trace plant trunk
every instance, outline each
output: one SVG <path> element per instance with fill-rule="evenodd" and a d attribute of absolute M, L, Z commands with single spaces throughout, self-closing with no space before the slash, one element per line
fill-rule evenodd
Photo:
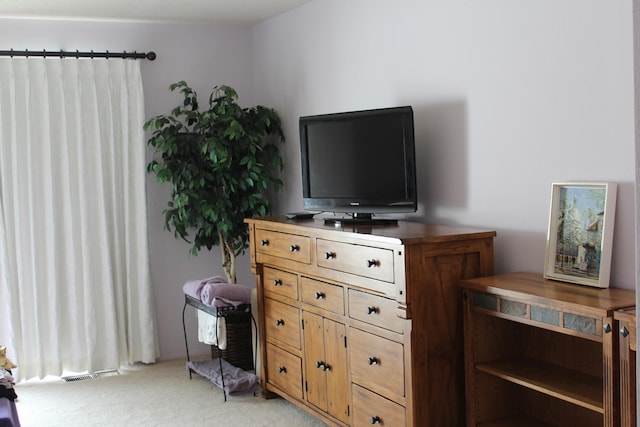
<path fill-rule="evenodd" d="M 219 239 L 221 244 L 221 248 L 222 266 L 224 271 L 227 278 L 228 283 L 235 284 L 236 282 L 236 258 L 233 249 L 232 245 L 224 239 L 221 233 L 219 233 Z"/>

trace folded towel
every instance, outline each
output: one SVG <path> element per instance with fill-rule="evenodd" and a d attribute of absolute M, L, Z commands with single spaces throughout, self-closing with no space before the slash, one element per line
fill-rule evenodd
<path fill-rule="evenodd" d="M 186 282 L 183 288 L 184 293 L 201 301 L 206 305 L 212 307 L 223 307 L 232 306 L 236 307 L 241 304 L 251 304 L 251 298 L 252 288 L 244 285 L 232 284 L 228 284 L 225 279 L 220 276 L 214 276 L 209 278 L 200 280 L 193 280 Z M 197 311 L 198 329 L 198 340 L 206 344 L 216 345 L 222 349 L 226 349 L 226 326 L 224 318 L 213 316 L 200 310 Z"/>
<path fill-rule="evenodd" d="M 212 306 L 217 306 L 230 305 L 237 306 L 241 304 L 251 304 L 251 294 L 252 288 L 246 285 L 222 283 L 209 283 L 204 285 L 201 291 L 200 298 L 205 305 Z"/>
<path fill-rule="evenodd" d="M 193 280 L 186 282 L 183 286 L 183 291 L 185 294 L 200 300 L 200 295 L 202 288 L 204 285 L 201 280 Z"/>
<path fill-rule="evenodd" d="M 187 282 L 183 285 L 183 292 L 188 295 L 193 297 L 201 301 L 201 293 L 202 289 L 206 284 L 219 283 L 226 283 L 226 279 L 225 279 L 220 276 L 215 276 L 205 279 L 195 280 L 191 280 Z"/>
<path fill-rule="evenodd" d="M 221 350 L 225 350 L 227 347 L 226 332 L 226 323 L 224 317 L 217 317 L 204 312 L 200 310 L 197 310 L 198 330 L 198 340 L 205 344 L 218 346 Z"/>
<path fill-rule="evenodd" d="M 223 283 L 227 283 L 226 279 L 220 276 L 214 276 L 203 280 L 203 284 Z"/>

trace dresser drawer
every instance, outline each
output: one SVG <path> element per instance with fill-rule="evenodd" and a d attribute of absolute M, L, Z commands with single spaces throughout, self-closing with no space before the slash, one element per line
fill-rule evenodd
<path fill-rule="evenodd" d="M 259 229 L 256 229 L 256 252 L 259 254 L 264 254 L 296 261 L 301 263 L 310 264 L 310 240 L 308 236 L 304 236 Z"/>
<path fill-rule="evenodd" d="M 269 298 L 265 298 L 265 322 L 266 340 L 269 342 L 280 342 L 291 346 L 297 349 L 301 349 L 301 323 L 299 309 L 277 301 L 273 300 Z"/>
<path fill-rule="evenodd" d="M 299 399 L 303 399 L 302 374 L 302 363 L 300 358 L 271 344 L 267 344 L 267 360 L 268 382 L 279 388 L 285 392 Z"/>
<path fill-rule="evenodd" d="M 350 366 L 352 374 L 352 381 L 386 395 L 405 396 L 404 367 L 404 348 L 402 344 L 350 327 L 349 331 L 350 355 Z"/>
<path fill-rule="evenodd" d="M 400 426 L 406 426 L 406 415 L 404 407 L 357 385 L 352 384 L 353 400 L 353 412 L 352 425 L 355 427 L 362 427 L 374 425 L 378 425 L 391 427 Z"/>
<path fill-rule="evenodd" d="M 400 318 L 396 315 L 397 311 L 397 304 L 395 300 L 390 299 L 360 291 L 349 289 L 348 294 L 348 313 L 349 317 L 402 334 L 405 320 Z"/>
<path fill-rule="evenodd" d="M 343 287 L 311 279 L 306 277 L 301 277 L 301 294 L 302 302 L 342 315 L 344 314 L 344 294 Z"/>
<path fill-rule="evenodd" d="M 298 276 L 292 273 L 286 272 L 276 269 L 265 267 L 263 274 L 263 281 L 264 279 L 263 287 L 265 295 L 269 297 L 274 296 L 282 296 L 296 300 L 298 299 L 298 288 L 297 284 L 298 280 Z"/>
<path fill-rule="evenodd" d="M 387 282 L 393 283 L 394 279 L 394 259 L 392 250 L 358 245 L 321 239 L 317 239 L 317 265 L 321 267 L 353 274 Z"/>

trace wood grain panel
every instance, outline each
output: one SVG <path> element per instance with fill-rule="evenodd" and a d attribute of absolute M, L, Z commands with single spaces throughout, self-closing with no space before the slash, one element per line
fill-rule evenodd
<path fill-rule="evenodd" d="M 302 302 L 342 315 L 344 314 L 344 290 L 342 286 L 327 283 L 305 277 L 301 277 L 301 294 Z"/>
<path fill-rule="evenodd" d="M 341 271 L 392 283 L 394 279 L 394 274 L 393 251 L 385 249 L 326 240 L 322 239 L 317 239 L 317 252 L 318 254 L 317 265 L 324 268 Z"/>
<path fill-rule="evenodd" d="M 405 414 L 405 408 L 366 389 L 353 384 L 353 426 L 358 427 L 362 427 L 374 425 L 391 426 L 403 426 L 408 425 Z M 427 424 L 414 424 L 417 425 L 425 425 Z"/>
<path fill-rule="evenodd" d="M 299 309 L 277 301 L 273 300 L 269 298 L 265 298 L 265 317 L 266 339 L 271 342 L 275 341 L 289 345 L 297 349 L 301 348 L 301 327 Z"/>

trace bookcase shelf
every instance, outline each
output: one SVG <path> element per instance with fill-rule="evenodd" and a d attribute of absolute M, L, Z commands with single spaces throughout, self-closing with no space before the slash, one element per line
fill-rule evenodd
<path fill-rule="evenodd" d="M 476 369 L 483 372 L 548 395 L 586 408 L 600 413 L 604 413 L 602 398 L 602 378 L 595 377 L 562 367 L 531 359 L 521 358 L 495 361 L 476 365 Z"/>

